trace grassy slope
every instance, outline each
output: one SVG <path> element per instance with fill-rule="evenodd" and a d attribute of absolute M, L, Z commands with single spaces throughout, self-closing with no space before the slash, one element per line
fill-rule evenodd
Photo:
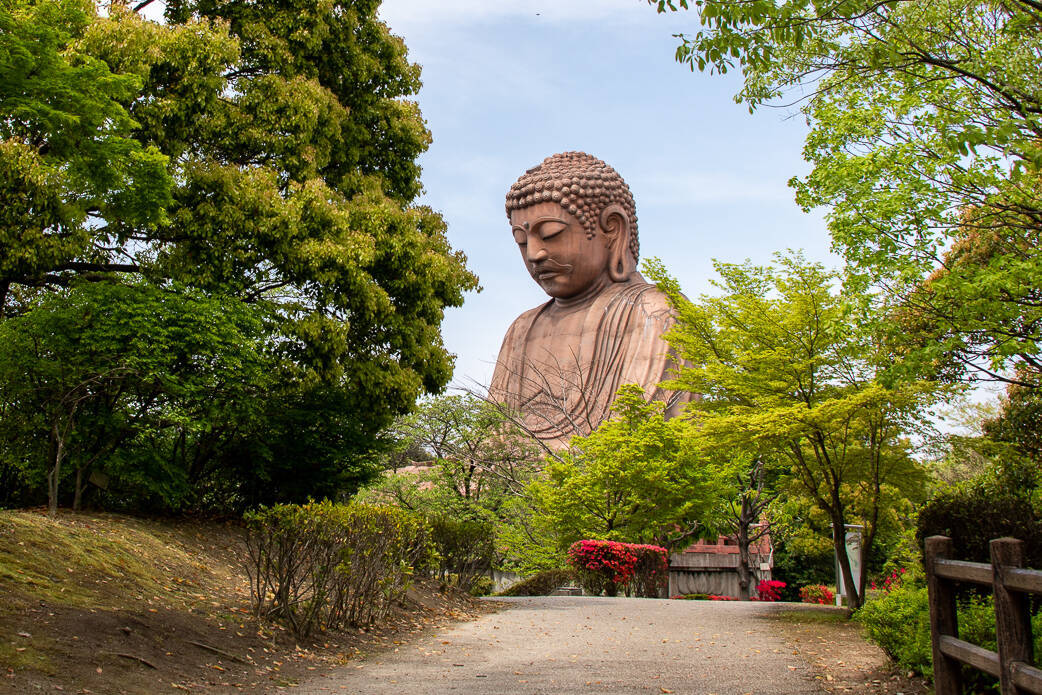
<path fill-rule="evenodd" d="M 248 585 L 238 564 L 242 551 L 240 530 L 234 525 L 187 521 L 161 522 L 103 514 L 62 515 L 52 520 L 39 511 L 0 511 L 0 692 L 20 693 L 60 688 L 66 692 L 123 693 L 188 692 L 262 692 L 299 681 L 312 672 L 333 667 L 448 618 L 467 617 L 469 605 L 421 588 L 384 629 L 321 635 L 314 645 L 299 645 L 278 627 L 256 621 L 248 612 Z"/>

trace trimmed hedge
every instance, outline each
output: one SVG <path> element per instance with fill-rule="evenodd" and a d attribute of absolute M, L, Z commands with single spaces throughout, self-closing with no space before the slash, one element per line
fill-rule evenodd
<path fill-rule="evenodd" d="M 259 616 L 278 620 L 286 624 L 298 638 L 307 638 L 315 629 L 370 624 L 385 617 L 393 603 L 402 599 L 415 571 L 428 572 L 436 559 L 429 528 L 421 517 L 398 508 L 324 502 L 313 502 L 303 505 L 278 505 L 248 513 L 244 517 L 247 528 L 247 555 L 245 562 L 250 584 L 253 610 Z"/>
<path fill-rule="evenodd" d="M 540 571 L 497 594 L 497 596 L 548 596 L 561 586 L 569 585 L 576 581 L 576 576 L 574 571 L 566 569 L 553 569 Z"/>
<path fill-rule="evenodd" d="M 604 593 L 609 596 L 616 596 L 621 588 L 628 595 L 656 598 L 668 577 L 668 551 L 658 546 L 595 540 L 582 540 L 572 544 L 567 555 L 569 564 L 574 568 L 585 592 L 595 596 Z"/>

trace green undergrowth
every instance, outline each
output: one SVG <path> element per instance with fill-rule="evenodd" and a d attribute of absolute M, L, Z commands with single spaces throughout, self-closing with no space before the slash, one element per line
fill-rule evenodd
<path fill-rule="evenodd" d="M 521 581 L 496 595 L 505 597 L 518 596 L 544 596 L 549 595 L 559 587 L 573 584 L 576 580 L 575 571 L 562 569 L 560 570 L 543 570 Z"/>
<path fill-rule="evenodd" d="M 0 641 L 0 664 L 13 671 L 24 670 L 31 670 L 48 675 L 54 675 L 59 672 L 54 661 L 49 655 L 49 650 L 53 648 L 53 640 L 37 638 L 30 642 L 27 638 L 22 646 L 20 635 L 13 638 L 20 641 Z"/>
<path fill-rule="evenodd" d="M 794 623 L 844 623 L 850 621 L 850 613 L 846 609 L 822 607 L 802 610 L 782 610 L 774 613 L 772 617 Z"/>
<path fill-rule="evenodd" d="M 192 555 L 157 524 L 113 515 L 77 514 L 51 518 L 40 512 L 0 510 L 0 595 L 69 606 L 100 608 L 111 606 L 123 597 L 148 598 L 192 583 L 191 577 L 204 566 L 202 559 Z"/>

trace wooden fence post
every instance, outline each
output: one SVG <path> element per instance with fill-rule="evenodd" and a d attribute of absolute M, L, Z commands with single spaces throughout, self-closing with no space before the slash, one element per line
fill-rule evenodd
<path fill-rule="evenodd" d="M 1029 610 L 1027 596 L 1020 592 L 1008 590 L 1005 581 L 1007 569 L 1022 568 L 1024 561 L 1023 542 L 1013 538 L 998 538 L 990 541 L 991 562 L 993 567 L 993 584 L 998 652 L 1001 671 L 1000 679 L 1002 695 L 1017 695 L 1021 692 L 1013 682 L 1013 663 L 1018 662 L 1031 663 L 1033 650 Z"/>
<path fill-rule="evenodd" d="M 935 570 L 935 561 L 950 558 L 953 552 L 952 539 L 942 536 L 931 536 L 925 540 L 925 567 L 928 584 L 935 695 L 962 695 L 961 665 L 958 661 L 943 654 L 940 647 L 942 636 L 958 637 L 957 613 L 954 590 L 950 582 L 937 576 Z"/>

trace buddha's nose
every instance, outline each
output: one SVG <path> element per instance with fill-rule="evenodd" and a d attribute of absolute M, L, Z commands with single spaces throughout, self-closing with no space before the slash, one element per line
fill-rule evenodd
<path fill-rule="evenodd" d="M 545 259 L 548 257 L 548 253 L 546 249 L 542 244 L 534 243 L 530 240 L 527 246 L 527 252 L 528 260 L 534 262 L 540 261 Z"/>

